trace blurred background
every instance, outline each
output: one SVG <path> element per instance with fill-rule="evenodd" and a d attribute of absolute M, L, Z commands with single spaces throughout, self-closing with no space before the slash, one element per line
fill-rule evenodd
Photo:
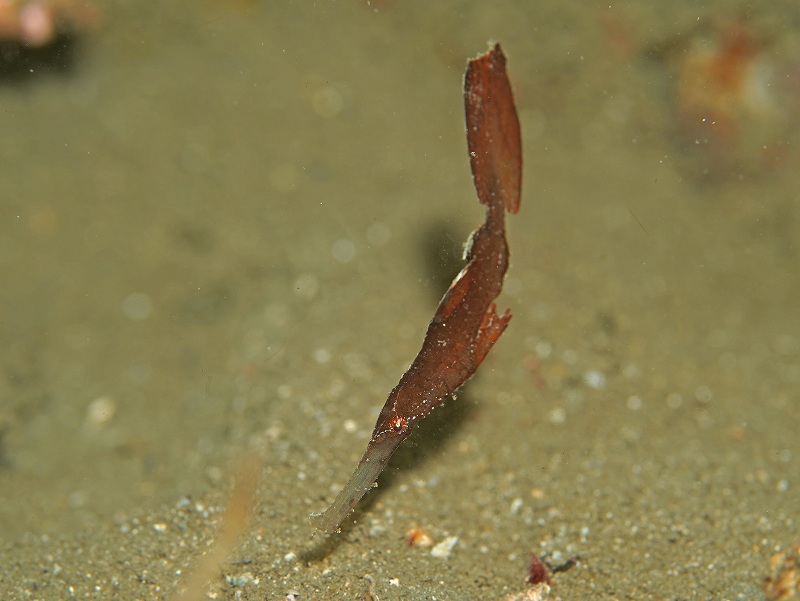
<path fill-rule="evenodd" d="M 771 553 L 798 540 L 800 323 L 798 134 L 800 103 L 800 11 L 794 2 L 606 3 L 347 0 L 312 2 L 206 1 L 151 3 L 21 0 L 0 6 L 0 537 L 27 574 L 36 574 L 50 541 L 65 541 L 59 565 L 83 565 L 68 541 L 126 535 L 142 516 L 167 515 L 184 499 L 223 499 L 233 458 L 250 446 L 262 450 L 266 477 L 252 554 L 262 584 L 220 584 L 226 595 L 313 594 L 320 598 L 357 598 L 369 585 L 349 582 L 370 572 L 381 598 L 503 598 L 521 589 L 532 550 L 557 563 L 577 554 L 583 561 L 555 581 L 573 600 L 611 592 L 637 600 L 669 591 L 693 598 L 749 598 L 762 594 Z M 515 314 L 508 330 L 463 396 L 410 441 L 344 544 L 310 543 L 306 514 L 323 509 L 356 464 L 385 398 L 415 354 L 468 235 L 483 219 L 471 182 L 464 133 L 462 78 L 466 60 L 484 51 L 491 39 L 503 44 L 522 125 L 525 170 L 521 213 L 508 220 L 512 264 L 499 306 Z M 415 524 L 438 540 L 459 537 L 447 568 L 404 542 Z M 175 567 L 165 564 L 154 572 L 159 595 L 174 585 Z M 186 567 L 198 550 L 185 548 L 168 559 Z M 27 586 L 8 572 L 3 586 L 18 593 Z M 117 584 L 123 598 L 143 582 Z M 43 580 L 66 578 L 46 567 Z"/>

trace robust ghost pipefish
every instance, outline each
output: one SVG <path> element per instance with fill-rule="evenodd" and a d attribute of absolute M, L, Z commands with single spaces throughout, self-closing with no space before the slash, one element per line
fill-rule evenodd
<path fill-rule="evenodd" d="M 422 347 L 412 364 L 389 395 L 379 416 L 366 450 L 349 481 L 326 511 L 311 516 L 312 524 L 322 530 L 335 533 L 345 518 L 375 482 L 397 448 L 410 434 L 416 422 L 429 414 L 471 377 L 506 328 L 511 317 L 509 310 L 498 316 L 494 300 L 500 294 L 509 259 L 504 222 L 505 212 L 518 213 L 521 189 L 521 138 L 518 118 L 505 68 L 506 59 L 498 43 L 490 51 L 468 62 L 464 82 L 464 93 L 468 148 L 473 179 L 479 200 L 486 208 L 484 223 L 471 235 L 464 253 L 466 264 L 444 295 L 426 332 Z"/>

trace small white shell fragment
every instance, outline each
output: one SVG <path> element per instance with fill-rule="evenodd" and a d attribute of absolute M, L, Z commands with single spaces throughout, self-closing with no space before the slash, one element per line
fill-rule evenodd
<path fill-rule="evenodd" d="M 434 557 L 443 559 L 448 557 L 458 541 L 458 536 L 449 536 L 438 543 L 432 548 L 430 554 Z"/>
<path fill-rule="evenodd" d="M 236 575 L 226 575 L 226 581 L 230 584 L 235 587 L 240 588 L 250 585 L 256 585 L 259 583 L 259 579 L 253 576 L 252 572 L 246 572 Z"/>
<path fill-rule="evenodd" d="M 544 601 L 549 598 L 551 587 L 545 583 L 542 582 L 523 592 L 522 593 L 512 594 L 506 597 L 503 601 Z"/>
<path fill-rule="evenodd" d="M 583 380 L 586 385 L 591 388 L 597 390 L 603 389 L 606 384 L 606 376 L 601 372 L 597 370 L 587 370 L 583 375 Z"/>
<path fill-rule="evenodd" d="M 86 411 L 86 421 L 87 425 L 93 428 L 99 429 L 108 424 L 113 418 L 116 412 L 116 403 L 112 398 L 105 396 L 101 396 L 90 403 Z"/>

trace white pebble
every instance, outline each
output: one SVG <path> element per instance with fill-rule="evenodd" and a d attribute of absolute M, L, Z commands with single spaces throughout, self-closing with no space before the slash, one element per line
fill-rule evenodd
<path fill-rule="evenodd" d="M 434 546 L 431 550 L 431 555 L 434 557 L 443 559 L 449 557 L 458 540 L 458 536 L 449 536 Z"/>
<path fill-rule="evenodd" d="M 606 379 L 605 375 L 601 372 L 596 370 L 590 370 L 584 373 L 583 378 L 584 383 L 589 387 L 598 390 L 604 388 L 606 384 Z"/>
<path fill-rule="evenodd" d="M 249 585 L 256 585 L 259 583 L 259 579 L 253 576 L 253 574 L 249 572 L 245 572 L 239 575 L 227 575 L 226 578 L 227 582 L 233 586 L 239 588 Z"/>
<path fill-rule="evenodd" d="M 555 408 L 549 412 L 549 421 L 553 424 L 558 425 L 563 424 L 566 419 L 566 411 L 562 408 Z"/>
<path fill-rule="evenodd" d="M 116 411 L 116 404 L 110 397 L 99 397 L 90 403 L 86 412 L 86 422 L 90 427 L 97 428 L 101 428 L 111 421 Z"/>

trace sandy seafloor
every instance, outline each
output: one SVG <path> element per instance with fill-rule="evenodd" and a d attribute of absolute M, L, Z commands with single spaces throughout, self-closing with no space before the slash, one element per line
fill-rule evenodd
<path fill-rule="evenodd" d="M 765 124 L 756 134 L 744 108 L 723 152 L 678 136 L 680 95 L 662 50 L 694 35 L 700 22 L 718 28 L 742 16 L 760 41 L 765 75 L 798 72 L 800 9 L 795 3 L 609 3 L 426 1 L 200 2 L 105 2 L 103 29 L 80 40 L 71 70 L 36 72 L 0 82 L 0 275 L 0 599 L 165 599 L 214 537 L 238 456 L 254 448 L 264 463 L 252 529 L 208 589 L 214 599 L 263 599 L 500 600 L 522 592 L 531 551 L 557 564 L 577 555 L 578 565 L 554 576 L 551 599 L 761 600 L 771 553 L 800 539 L 800 321 L 798 119 L 799 88 L 766 87 Z M 465 60 L 484 50 L 490 38 L 504 43 L 522 122 L 525 166 L 522 211 L 508 221 L 512 263 L 499 305 L 515 315 L 507 331 L 464 392 L 420 426 L 340 536 L 314 536 L 306 516 L 327 506 L 360 457 L 383 401 L 419 348 L 454 252 L 483 218 L 471 184 L 465 145 L 461 84 Z M 436 543 L 458 537 L 448 558 L 405 542 L 413 525 L 425 529 Z M 775 165 L 752 146 L 781 147 Z"/>

